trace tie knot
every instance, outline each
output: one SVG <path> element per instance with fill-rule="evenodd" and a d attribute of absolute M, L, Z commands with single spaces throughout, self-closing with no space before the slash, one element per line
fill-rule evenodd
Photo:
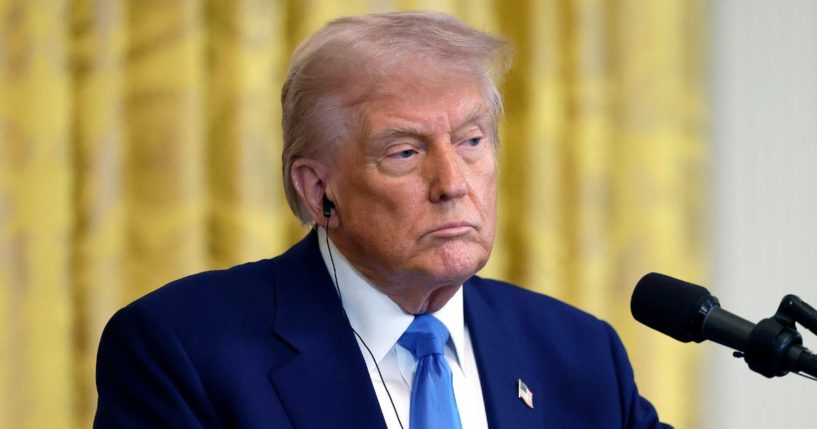
<path fill-rule="evenodd" d="M 443 323 L 431 315 L 427 314 L 421 314 L 416 317 L 397 342 L 407 349 L 413 354 L 416 359 L 435 354 L 443 355 L 443 347 L 449 337 L 449 332 Z"/>

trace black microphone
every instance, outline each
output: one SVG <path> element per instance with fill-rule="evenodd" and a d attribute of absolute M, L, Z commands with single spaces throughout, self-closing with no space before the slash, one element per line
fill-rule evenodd
<path fill-rule="evenodd" d="M 644 276 L 637 284 L 631 299 L 631 311 L 634 318 L 641 323 L 682 342 L 710 340 L 738 351 L 737 356 L 744 356 L 751 369 L 768 377 L 785 375 L 789 371 L 802 371 L 817 377 L 817 357 L 802 346 L 802 340 L 791 322 L 783 326 L 773 318 L 765 319 L 758 326 L 721 308 L 718 299 L 710 294 L 706 288 L 654 272 Z"/>
<path fill-rule="evenodd" d="M 719 300 L 710 294 L 708 290 L 703 287 L 696 285 L 658 273 L 651 273 L 644 276 L 637 284 L 631 299 L 631 311 L 635 319 L 645 325 L 682 342 L 699 342 L 708 339 L 743 352 L 745 343 L 755 324 L 720 308 Z"/>

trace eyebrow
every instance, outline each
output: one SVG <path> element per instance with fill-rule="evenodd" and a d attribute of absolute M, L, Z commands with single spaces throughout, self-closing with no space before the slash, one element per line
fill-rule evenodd
<path fill-rule="evenodd" d="M 371 141 L 380 141 L 409 136 L 422 136 L 426 134 L 423 129 L 419 127 L 411 125 L 396 125 L 388 128 L 377 134 L 371 136 Z M 489 117 L 481 106 L 477 106 L 458 126 L 452 130 L 452 135 L 460 132 L 465 128 L 469 126 L 482 121 Z"/>
<path fill-rule="evenodd" d="M 390 127 L 383 131 L 372 136 L 371 141 L 380 141 L 409 136 L 419 136 L 424 134 L 423 129 L 419 127 L 408 125 L 404 126 L 396 126 Z"/>
<path fill-rule="evenodd" d="M 479 123 L 490 118 L 490 116 L 482 108 L 482 106 L 479 106 L 474 110 L 453 130 L 453 134 L 460 132 L 465 128 L 476 123 Z"/>

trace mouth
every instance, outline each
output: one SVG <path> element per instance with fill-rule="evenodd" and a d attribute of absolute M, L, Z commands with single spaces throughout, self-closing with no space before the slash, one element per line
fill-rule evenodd
<path fill-rule="evenodd" d="M 453 238 L 471 233 L 471 232 L 476 231 L 476 226 L 468 222 L 450 222 L 434 228 L 423 235 L 437 238 Z"/>

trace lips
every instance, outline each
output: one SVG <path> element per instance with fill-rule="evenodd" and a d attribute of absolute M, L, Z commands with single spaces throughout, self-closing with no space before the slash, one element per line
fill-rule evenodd
<path fill-rule="evenodd" d="M 467 234 L 476 230 L 476 226 L 471 223 L 463 221 L 457 222 L 450 222 L 434 228 L 423 235 L 426 235 L 438 238 L 451 238 Z"/>

